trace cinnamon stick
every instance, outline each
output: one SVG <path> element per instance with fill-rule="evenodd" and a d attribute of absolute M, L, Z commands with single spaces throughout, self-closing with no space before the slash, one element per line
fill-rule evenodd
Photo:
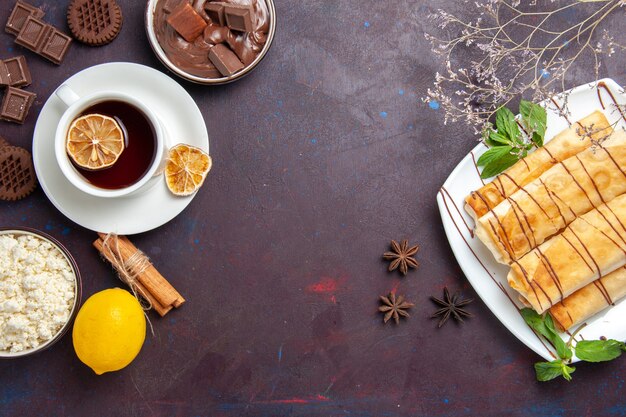
<path fill-rule="evenodd" d="M 138 292 L 141 296 L 146 298 L 151 304 L 153 309 L 162 317 L 166 315 L 170 311 L 175 307 L 173 305 L 165 306 L 161 305 L 158 301 L 138 280 L 135 284 L 139 290 Z"/>
<path fill-rule="evenodd" d="M 142 273 L 137 278 L 156 299 L 163 305 L 174 305 L 175 302 L 181 298 L 184 303 L 182 297 L 156 269 L 152 264 Z M 124 260 L 128 259 L 135 254 L 138 250 L 126 236 L 117 236 L 118 240 L 118 244 L 121 256 Z M 100 238 L 104 240 L 106 235 L 99 233 Z"/>
<path fill-rule="evenodd" d="M 141 285 L 141 288 L 154 299 L 160 307 L 161 312 L 155 308 L 159 314 L 164 315 L 173 307 L 178 307 L 186 301 L 182 296 L 159 272 L 151 263 L 142 273 L 137 276 L 136 282 Z M 139 251 L 130 240 L 125 236 L 116 236 L 117 240 L 117 247 L 119 250 L 119 255 L 123 260 L 127 260 Z M 94 246 L 98 249 L 100 253 L 103 253 L 103 243 L 107 236 L 103 233 L 99 233 L 99 239 L 94 242 Z"/>
<path fill-rule="evenodd" d="M 151 304 L 153 309 L 162 317 L 166 315 L 173 307 L 172 305 L 168 306 L 164 306 L 147 290 L 143 284 L 137 280 L 135 284 L 138 290 L 137 292 Z M 100 252 L 105 259 L 113 264 L 113 260 L 109 252 L 104 252 L 103 239 L 98 239 L 93 242 L 93 246 Z"/>

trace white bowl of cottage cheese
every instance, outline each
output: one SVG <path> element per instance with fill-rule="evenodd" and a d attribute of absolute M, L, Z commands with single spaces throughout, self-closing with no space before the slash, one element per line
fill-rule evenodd
<path fill-rule="evenodd" d="M 48 348 L 64 335 L 77 312 L 81 296 L 81 279 L 76 263 L 70 254 L 58 241 L 44 233 L 31 229 L 0 229 L 0 359 L 25 356 Z"/>

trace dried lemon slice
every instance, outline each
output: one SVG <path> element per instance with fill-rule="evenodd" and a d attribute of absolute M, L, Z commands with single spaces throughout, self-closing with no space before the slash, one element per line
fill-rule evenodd
<path fill-rule="evenodd" d="M 165 167 L 165 177 L 168 188 L 174 194 L 180 196 L 187 196 L 193 193 L 200 188 L 212 166 L 212 161 L 210 156 L 201 149 L 185 144 L 178 144 L 169 150 L 168 157 Z"/>
<path fill-rule="evenodd" d="M 112 166 L 118 159 L 124 149 L 124 135 L 122 129 L 115 119 L 99 114 L 88 114 L 75 119 L 69 128 L 66 139 L 66 149 L 67 153 L 76 164 L 83 168 L 91 170 L 98 170 Z"/>

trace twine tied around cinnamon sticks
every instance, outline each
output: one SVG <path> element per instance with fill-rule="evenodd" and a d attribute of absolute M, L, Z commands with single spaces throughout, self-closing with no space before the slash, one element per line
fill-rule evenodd
<path fill-rule="evenodd" d="M 160 316 L 164 316 L 173 308 L 178 308 L 186 301 L 174 288 L 157 270 L 146 255 L 132 244 L 126 236 L 120 236 L 111 233 L 107 234 L 99 233 L 99 237 L 92 245 L 98 250 L 103 258 L 110 262 L 117 272 L 120 279 L 129 286 L 133 294 L 136 298 L 145 300 L 141 304 L 144 310 L 154 309 Z"/>

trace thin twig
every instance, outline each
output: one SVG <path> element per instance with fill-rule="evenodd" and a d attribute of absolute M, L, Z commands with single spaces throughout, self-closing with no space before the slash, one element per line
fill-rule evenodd
<path fill-rule="evenodd" d="M 473 20 L 464 20 L 444 10 L 438 10 L 431 18 L 441 32 L 456 34 L 448 38 L 436 33 L 427 33 L 426 37 L 432 44 L 434 53 L 442 57 L 445 68 L 444 73 L 437 73 L 435 82 L 424 101 L 435 103 L 444 110 L 444 123 L 462 120 L 474 128 L 476 133 L 483 133 L 491 127 L 490 121 L 497 110 L 520 98 L 542 101 L 566 90 L 568 74 L 573 68 L 588 62 L 592 62 L 594 77 L 598 80 L 603 56 L 609 57 L 617 50 L 626 52 L 626 46 L 614 39 L 617 34 L 623 35 L 619 25 L 606 25 L 607 18 L 616 14 L 626 14 L 626 0 L 577 0 L 561 6 L 551 7 L 555 0 L 543 0 L 539 6 L 521 6 L 519 0 L 484 0 L 480 2 L 468 2 L 482 12 Z M 569 22 L 572 11 L 581 18 L 565 25 L 561 22 Z M 561 111 L 567 115 L 567 97 L 563 97 L 564 107 Z"/>

